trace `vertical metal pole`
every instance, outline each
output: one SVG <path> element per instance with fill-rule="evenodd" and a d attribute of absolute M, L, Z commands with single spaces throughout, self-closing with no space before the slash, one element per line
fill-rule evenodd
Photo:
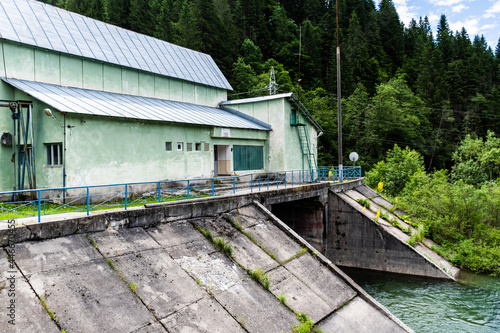
<path fill-rule="evenodd" d="M 191 198 L 190 197 L 190 182 L 191 181 L 187 180 L 187 199 Z"/>
<path fill-rule="evenodd" d="M 41 222 L 41 190 L 38 190 L 38 222 Z"/>
<path fill-rule="evenodd" d="M 129 185 L 125 184 L 125 210 L 127 210 L 128 198 L 128 186 Z"/>
<path fill-rule="evenodd" d="M 277 189 L 279 189 L 279 172 L 277 172 Z"/>
<path fill-rule="evenodd" d="M 87 215 L 89 215 L 90 203 L 89 189 L 88 185 L 86 189 L 87 191 Z"/>
<path fill-rule="evenodd" d="M 212 196 L 215 196 L 215 187 L 214 184 L 215 186 L 214 182 L 214 178 L 212 178 Z"/>
<path fill-rule="evenodd" d="M 161 182 L 158 182 L 158 202 L 161 203 Z"/>
<path fill-rule="evenodd" d="M 267 173 L 267 190 L 269 190 L 269 173 Z"/>
<path fill-rule="evenodd" d="M 338 1 L 336 1 L 336 10 L 337 44 L 336 52 L 337 68 L 337 93 L 338 115 L 338 150 L 339 170 L 339 174 L 340 182 L 344 181 L 343 180 L 343 161 L 342 154 L 343 156 L 342 147 L 342 124 L 341 101 L 341 79 L 340 56 L 339 36 L 338 13 Z"/>
<path fill-rule="evenodd" d="M 292 180 L 291 184 L 293 188 L 294 185 L 294 179 L 293 170 L 292 172 L 292 177 L 291 175 L 292 179 Z"/>
<path fill-rule="evenodd" d="M 285 188 L 287 187 L 287 179 L 286 170 L 285 172 L 285 176 L 284 180 Z"/>
<path fill-rule="evenodd" d="M 253 175 L 254 174 L 250 175 L 251 181 L 250 180 L 251 186 L 251 193 L 253 193 Z"/>
<path fill-rule="evenodd" d="M 233 194 L 235 194 L 236 190 L 236 185 L 235 178 L 237 177 L 233 177 Z"/>
<path fill-rule="evenodd" d="M 261 190 L 261 175 L 259 172 L 259 193 Z"/>

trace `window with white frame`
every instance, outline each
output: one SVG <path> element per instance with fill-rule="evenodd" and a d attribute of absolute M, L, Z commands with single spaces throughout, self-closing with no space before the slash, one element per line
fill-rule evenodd
<path fill-rule="evenodd" d="M 47 155 L 46 164 L 48 166 L 62 166 L 63 162 L 63 152 L 62 143 L 56 143 L 52 144 L 46 144 L 46 157 Z"/>
<path fill-rule="evenodd" d="M 183 151 L 183 144 L 182 142 L 178 142 L 177 145 L 177 151 Z"/>

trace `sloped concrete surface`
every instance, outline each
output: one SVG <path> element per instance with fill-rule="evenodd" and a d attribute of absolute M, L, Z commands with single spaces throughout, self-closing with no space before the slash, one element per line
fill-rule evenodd
<path fill-rule="evenodd" d="M 25 321 L 24 332 L 56 332 L 63 329 L 67 332 L 259 332 L 292 332 L 294 325 L 300 324 L 296 313 L 306 313 L 318 327 L 324 327 L 324 332 L 412 332 L 404 325 L 299 237 L 290 231 L 262 206 L 256 203 L 227 211 L 214 216 L 190 218 L 158 224 L 145 220 L 141 222 L 148 226 L 72 235 L 43 241 L 16 243 L 16 263 L 25 281 L 18 280 L 19 294 L 16 299 L 23 311 L 18 311 L 19 322 Z M 215 244 L 196 228 L 208 231 L 213 237 L 231 246 L 232 254 L 222 253 Z M 270 281 L 268 289 L 250 277 L 250 273 L 259 269 Z M 0 323 L 0 332 L 15 332 L 6 326 L 5 319 Z M 359 320 L 368 316 L 374 316 L 374 320 L 368 326 Z M 4 269 L 8 263 L 5 255 L 0 257 L 0 268 Z M 0 293 L 1 304 L 6 304 L 5 287 Z"/>
<path fill-rule="evenodd" d="M 355 189 L 344 192 L 346 196 L 354 200 L 362 199 L 370 201 L 370 208 L 363 210 L 363 214 L 371 219 L 375 219 L 376 213 L 379 210 L 383 214 L 388 216 L 388 220 L 396 221 L 404 228 L 416 233 L 415 229 L 399 217 L 403 212 L 398 211 L 398 213 L 392 212 L 393 205 L 383 198 L 372 189 L 366 186 L 360 186 Z M 454 279 L 458 274 L 460 270 L 430 248 L 435 245 L 430 239 L 424 239 L 423 244 L 417 243 L 412 249 L 431 262 L 437 269 L 433 270 L 432 268 L 423 269 L 422 271 L 429 276 Z M 392 225 L 386 220 L 381 217 L 378 221 L 381 227 L 386 231 L 404 243 L 411 239 L 409 235 L 401 231 L 401 229 Z M 352 205 L 362 206 L 362 205 L 352 202 Z"/>

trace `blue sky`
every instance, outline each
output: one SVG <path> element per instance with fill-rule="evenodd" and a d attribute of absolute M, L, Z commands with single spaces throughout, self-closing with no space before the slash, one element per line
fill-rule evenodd
<path fill-rule="evenodd" d="M 500 37 L 500 0 L 397 0 L 393 0 L 401 20 L 407 27 L 412 18 L 418 21 L 419 17 L 428 17 L 432 27 L 432 31 L 435 35 L 437 31 L 437 26 L 442 13 L 446 16 L 450 28 L 454 33 L 464 27 L 472 41 L 475 35 L 483 35 L 494 52 Z"/>

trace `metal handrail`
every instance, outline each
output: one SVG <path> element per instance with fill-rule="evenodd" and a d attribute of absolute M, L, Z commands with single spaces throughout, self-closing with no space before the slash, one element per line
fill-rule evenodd
<path fill-rule="evenodd" d="M 113 207 L 124 207 L 125 211 L 131 205 L 158 202 L 164 202 L 170 200 L 182 200 L 226 194 L 235 194 L 242 191 L 259 192 L 264 190 L 284 188 L 288 186 L 293 186 L 323 182 L 341 182 L 345 180 L 354 180 L 362 177 L 361 167 L 344 166 L 341 175 L 337 166 L 313 169 L 252 173 L 243 175 L 208 178 L 140 182 L 49 188 L 0 192 L 0 197 L 11 197 L 11 202 L 0 202 L 0 220 L 5 219 L 1 216 L 9 213 L 27 216 L 38 216 L 38 222 L 42 221 L 40 216 L 55 212 L 63 213 L 62 209 L 66 208 L 81 212 L 85 210 L 88 216 L 91 210 L 106 208 L 111 208 L 106 203 L 113 204 Z M 19 198 L 25 195 L 33 196 L 37 199 L 12 201 L 15 197 Z M 41 195 L 50 191 L 63 194 L 59 196 L 55 195 L 43 197 Z M 28 207 L 33 207 L 31 214 L 18 209 Z M 123 188 L 120 190 L 107 191 L 103 189 L 112 187 Z M 66 195 L 69 191 L 82 193 L 77 195 Z M 102 189 L 97 193 L 91 193 L 94 189 Z M 46 205 L 53 205 L 57 206 L 50 209 Z M 133 189 L 142 185 L 143 189 Z"/>

